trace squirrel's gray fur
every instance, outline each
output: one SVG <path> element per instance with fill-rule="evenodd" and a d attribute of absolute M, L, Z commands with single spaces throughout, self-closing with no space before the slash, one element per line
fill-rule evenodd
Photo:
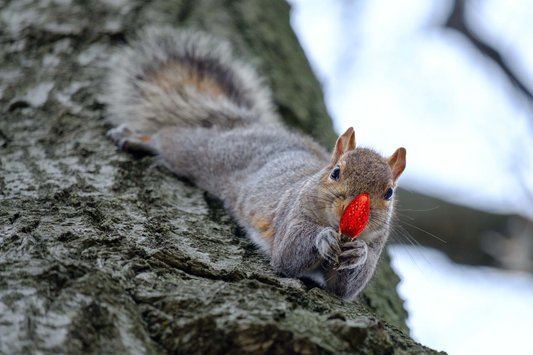
<path fill-rule="evenodd" d="M 167 28 L 150 28 L 141 32 L 138 39 L 123 50 L 110 71 L 107 88 L 109 121 L 117 127 L 107 133 L 125 150 L 140 150 L 156 154 L 167 167 L 178 175 L 188 178 L 198 186 L 221 199 L 229 212 L 246 231 L 253 242 L 271 258 L 271 266 L 288 277 L 309 277 L 346 300 L 350 300 L 364 288 L 374 272 L 389 231 L 393 212 L 393 199 L 384 200 L 384 193 L 395 184 L 405 165 L 405 151 L 402 147 L 387 160 L 370 149 L 355 148 L 354 134 L 351 128 L 339 138 L 332 156 L 310 138 L 284 129 L 280 123 L 269 90 L 251 67 L 233 55 L 230 45 L 205 33 Z M 370 195 L 370 216 L 366 229 L 354 241 L 342 242 L 338 233 L 340 216 L 347 205 L 363 191 Z M 331 169 L 340 166 L 340 178 L 337 182 L 330 177 Z"/>
<path fill-rule="evenodd" d="M 256 73 L 248 64 L 233 57 L 230 43 L 218 40 L 206 34 L 189 30 L 177 31 L 169 27 L 160 28 L 152 27 L 142 31 L 142 41 L 135 42 L 129 47 L 125 47 L 120 55 L 115 59 L 118 64 L 113 68 L 112 75 L 108 83 L 108 100 L 113 103 L 109 107 L 109 119 L 112 124 L 127 124 L 131 128 L 138 129 L 147 134 L 159 129 L 163 126 L 174 126 L 178 120 L 180 125 L 195 126 L 209 123 L 214 115 L 218 117 L 214 123 L 225 125 L 239 125 L 245 122 L 253 122 L 260 119 L 266 123 L 274 124 L 278 122 L 278 117 L 274 110 L 270 93 Z M 188 65 L 198 66 L 200 71 L 209 72 L 228 92 L 230 99 L 223 97 L 218 99 L 207 96 L 199 96 L 193 87 L 177 87 L 167 92 L 158 85 L 144 78 L 161 70 L 161 66 L 173 62 L 182 62 Z"/>

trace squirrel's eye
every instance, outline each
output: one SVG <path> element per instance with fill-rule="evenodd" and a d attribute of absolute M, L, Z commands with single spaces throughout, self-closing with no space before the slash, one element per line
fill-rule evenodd
<path fill-rule="evenodd" d="M 336 167 L 335 167 L 331 173 L 330 177 L 332 180 L 339 181 L 340 179 L 340 167 L 338 166 Z"/>
<path fill-rule="evenodd" d="M 394 192 L 392 187 L 389 187 L 388 189 L 383 196 L 383 199 L 388 200 L 392 197 L 393 193 Z"/>

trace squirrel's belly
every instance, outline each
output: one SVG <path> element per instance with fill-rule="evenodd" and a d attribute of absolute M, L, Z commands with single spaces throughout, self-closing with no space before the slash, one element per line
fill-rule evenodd
<path fill-rule="evenodd" d="M 246 231 L 247 235 L 255 245 L 259 247 L 260 250 L 264 253 L 269 256 L 271 255 L 272 243 L 272 237 L 268 238 L 264 237 L 262 233 L 260 231 L 253 227 L 248 226 L 244 226 Z"/>

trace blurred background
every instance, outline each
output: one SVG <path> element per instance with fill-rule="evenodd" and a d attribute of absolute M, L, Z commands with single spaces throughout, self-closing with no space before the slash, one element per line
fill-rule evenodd
<path fill-rule="evenodd" d="M 324 90 L 326 103 L 338 134 L 353 125 L 358 146 L 370 146 L 388 157 L 401 145 L 407 149 L 407 168 L 400 181 L 397 230 L 388 249 L 395 269 L 402 279 L 399 290 L 406 302 L 412 336 L 422 344 L 452 354 L 533 354 L 533 342 L 529 339 L 533 326 L 533 3 L 529 0 L 290 0 L 292 25 Z"/>

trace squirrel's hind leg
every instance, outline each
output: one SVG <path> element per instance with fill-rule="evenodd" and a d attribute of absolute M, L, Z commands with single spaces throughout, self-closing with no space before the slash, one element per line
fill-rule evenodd
<path fill-rule="evenodd" d="M 125 124 L 123 124 L 107 131 L 107 135 L 117 143 L 119 149 L 132 154 L 137 155 L 156 155 L 157 153 L 155 145 L 153 143 L 152 137 L 139 134 L 137 134 Z"/>

